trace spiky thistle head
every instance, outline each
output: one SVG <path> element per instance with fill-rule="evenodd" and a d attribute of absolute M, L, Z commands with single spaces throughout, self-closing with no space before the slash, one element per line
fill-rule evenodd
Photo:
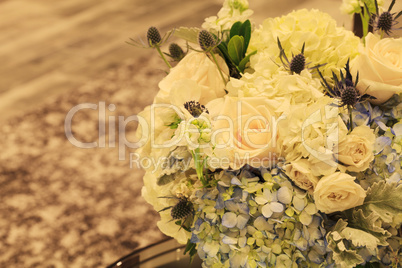
<path fill-rule="evenodd" d="M 369 99 L 376 99 L 368 94 L 362 94 L 358 91 L 357 86 L 359 79 L 359 72 L 354 79 L 350 71 L 349 59 L 344 69 L 345 71 L 345 75 L 340 69 L 340 79 L 333 71 L 333 79 L 334 87 L 330 86 L 321 73 L 318 69 L 318 72 L 321 78 L 323 87 L 325 88 L 329 96 L 339 100 L 339 106 L 345 106 L 354 107 L 356 104 Z"/>
<path fill-rule="evenodd" d="M 178 203 L 174 206 L 172 207 L 171 212 L 171 216 L 173 220 L 178 220 L 183 219 L 188 217 L 194 213 L 194 207 L 191 201 L 190 201 L 185 198 L 180 198 Z"/>
<path fill-rule="evenodd" d="M 289 63 L 289 61 L 284 50 L 280 41 L 277 37 L 277 42 L 280 53 L 279 57 L 285 69 L 289 71 L 293 74 L 293 73 L 300 74 L 306 67 L 309 63 L 306 62 L 306 58 L 304 55 L 305 44 L 304 42 L 300 53 L 294 56 L 292 56 L 292 58 Z M 310 70 L 315 69 L 323 65 L 318 65 L 311 68 L 307 68 Z"/>
<path fill-rule="evenodd" d="M 169 50 L 170 56 L 171 57 L 176 61 L 180 61 L 185 55 L 184 51 L 182 49 L 179 45 L 175 43 L 171 43 L 169 46 Z"/>
<path fill-rule="evenodd" d="M 387 12 L 383 12 L 379 17 L 377 23 L 377 27 L 378 29 L 383 31 L 386 33 L 390 33 L 391 30 L 393 25 L 393 18 L 392 14 L 386 11 Z"/>
<path fill-rule="evenodd" d="M 394 13 L 390 13 L 395 3 L 395 0 L 392 1 L 387 11 L 383 12 L 384 13 L 379 14 L 379 10 L 377 0 L 375 0 L 376 12 L 377 13 L 373 15 L 375 29 L 376 29 L 388 35 L 392 34 L 392 30 L 398 30 L 402 28 L 396 28 L 396 29 L 393 27 L 399 23 L 397 20 L 402 14 L 401 10 L 398 14 Z"/>
<path fill-rule="evenodd" d="M 189 101 L 184 104 L 185 109 L 188 110 L 191 115 L 196 118 L 198 117 L 204 112 L 208 113 L 208 111 L 205 106 L 200 104 L 199 102 L 193 101 Z"/>
<path fill-rule="evenodd" d="M 151 46 L 159 45 L 161 43 L 162 39 L 160 33 L 156 27 L 152 26 L 148 29 L 147 34 L 147 36 L 148 44 Z"/>
<path fill-rule="evenodd" d="M 290 71 L 295 73 L 299 74 L 304 70 L 306 62 L 305 56 L 301 53 L 293 57 L 289 65 Z"/>
<path fill-rule="evenodd" d="M 348 105 L 352 106 L 352 107 L 356 105 L 359 100 L 360 95 L 357 89 L 353 86 L 347 86 L 341 90 L 340 93 L 340 98 L 343 105 Z"/>
<path fill-rule="evenodd" d="M 216 45 L 216 41 L 212 34 L 206 30 L 203 30 L 199 32 L 198 38 L 199 44 L 202 50 L 207 51 L 213 49 Z"/>

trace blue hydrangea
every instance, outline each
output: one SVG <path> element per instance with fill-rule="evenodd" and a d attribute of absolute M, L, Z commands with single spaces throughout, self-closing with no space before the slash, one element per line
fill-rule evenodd
<path fill-rule="evenodd" d="M 198 253 L 206 267 L 297 267 L 312 263 L 324 263 L 327 256 L 325 237 L 326 232 L 322 225 L 323 221 L 313 202 L 305 192 L 293 187 L 290 181 L 277 170 L 270 172 L 266 170 L 261 170 L 261 177 L 244 170 L 240 171 L 222 171 L 225 175 L 221 176 L 215 187 L 199 189 L 196 195 L 197 199 L 193 202 L 197 204 L 196 220 L 193 228 L 191 241 L 198 244 Z"/>

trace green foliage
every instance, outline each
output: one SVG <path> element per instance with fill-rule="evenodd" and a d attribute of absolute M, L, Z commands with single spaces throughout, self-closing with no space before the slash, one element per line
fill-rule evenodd
<path fill-rule="evenodd" d="M 196 243 L 192 243 L 189 238 L 189 240 L 187 242 L 186 247 L 184 252 L 184 256 L 188 251 L 190 258 L 190 264 L 193 260 L 193 258 L 197 252 L 196 245 Z"/>
<path fill-rule="evenodd" d="M 207 187 L 208 185 L 207 179 L 204 175 L 204 171 L 207 159 L 202 157 L 199 147 L 192 152 L 192 154 L 196 168 L 196 172 L 198 177 L 202 183 L 204 187 Z"/>
<path fill-rule="evenodd" d="M 395 216 L 402 214 L 402 185 L 395 183 L 386 183 L 385 181 L 381 181 L 373 184 L 367 191 L 367 195 L 362 206 L 357 208 L 362 209 L 365 215 L 369 215 L 373 212 L 377 214 L 384 222 L 388 223 L 392 223 Z"/>
<path fill-rule="evenodd" d="M 369 249 L 374 250 L 377 248 L 377 244 L 379 240 L 374 236 L 368 233 L 358 229 L 347 227 L 343 230 L 342 229 L 341 235 L 346 239 L 352 242 L 353 246 L 358 247 L 365 247 Z"/>
<path fill-rule="evenodd" d="M 249 60 L 251 55 L 255 55 L 256 51 L 251 52 L 246 57 L 246 54 L 249 44 L 251 36 L 251 24 L 249 20 L 247 20 L 243 23 L 239 21 L 233 24 L 230 30 L 229 37 L 227 42 L 222 42 L 217 46 L 223 56 L 230 70 L 231 76 L 236 78 L 240 77 L 240 73 L 243 73 Z"/>
<path fill-rule="evenodd" d="M 170 128 L 171 129 L 177 129 L 179 124 L 182 122 L 182 119 L 177 116 L 174 118 L 174 121 L 168 125 Z"/>
<path fill-rule="evenodd" d="M 353 267 L 364 262 L 363 258 L 358 254 L 356 250 L 347 248 L 344 242 L 345 237 L 342 236 L 342 232 L 347 228 L 347 222 L 341 219 L 335 225 L 333 230 L 327 234 L 328 247 L 333 251 L 333 258 L 336 263 L 339 267 Z"/>
<path fill-rule="evenodd" d="M 162 186 L 167 184 L 175 180 L 175 175 L 173 174 L 169 174 L 171 175 L 163 175 L 157 179 L 157 184 L 158 186 Z"/>
<path fill-rule="evenodd" d="M 378 245 L 383 246 L 384 246 L 388 245 L 387 238 L 388 238 L 392 235 L 389 232 L 380 227 L 377 223 L 379 220 L 379 215 L 375 213 L 372 213 L 366 217 L 363 212 L 360 208 L 359 210 L 353 210 L 351 217 L 349 217 L 349 226 L 362 230 L 370 234 L 378 239 Z"/>
<path fill-rule="evenodd" d="M 174 30 L 173 35 L 178 38 L 185 40 L 191 43 L 198 44 L 198 37 L 200 30 L 201 29 L 195 28 L 181 27 Z"/>
<path fill-rule="evenodd" d="M 380 263 L 376 262 L 374 263 L 367 263 L 364 265 L 357 265 L 356 268 L 379 268 L 381 267 Z"/>
<path fill-rule="evenodd" d="M 234 63 L 238 66 L 240 62 L 244 55 L 244 45 L 245 45 L 244 41 L 244 37 L 236 35 L 230 39 L 230 40 L 228 44 L 228 52 L 230 57 Z"/>

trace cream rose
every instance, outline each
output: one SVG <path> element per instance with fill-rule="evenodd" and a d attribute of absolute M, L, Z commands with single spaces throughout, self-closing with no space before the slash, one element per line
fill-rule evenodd
<path fill-rule="evenodd" d="M 351 67 L 352 73 L 356 74 L 359 71 L 359 82 L 357 87 L 360 92 L 369 94 L 377 98 L 377 99 L 370 101 L 375 104 L 380 104 L 385 102 L 395 94 L 402 93 L 402 38 L 395 39 L 393 38 L 388 38 L 380 39 L 379 37 L 369 33 L 365 39 L 366 45 L 359 48 L 360 55 L 355 59 Z"/>
<path fill-rule="evenodd" d="M 348 135 L 347 135 L 345 139 L 339 143 L 338 156 L 339 161 L 348 171 L 357 172 L 363 171 L 369 168 L 370 164 L 374 158 L 373 148 L 375 140 L 375 135 L 372 130 L 367 126 L 358 126 Z M 338 167 L 342 170 L 342 166 Z"/>
<path fill-rule="evenodd" d="M 175 67 L 171 69 L 169 74 L 159 83 L 160 90 L 155 98 L 154 103 L 170 103 L 170 97 L 172 88 L 182 80 L 193 80 L 201 89 L 201 94 L 199 101 L 202 105 L 214 99 L 222 97 L 225 95 L 225 84 L 215 63 L 209 59 L 209 58 L 205 53 L 191 52 L 183 58 Z M 226 77 L 229 72 L 226 64 L 223 59 L 218 56 L 217 57 L 220 67 Z"/>
<path fill-rule="evenodd" d="M 246 164 L 256 167 L 264 166 L 269 168 L 278 158 L 276 146 L 277 134 L 276 123 L 279 117 L 274 113 L 277 102 L 271 101 L 263 97 L 245 98 L 238 98 L 225 96 L 225 98 L 215 100 L 207 104 L 213 122 L 212 127 L 211 142 L 214 149 L 214 155 L 211 159 L 215 157 L 221 160 L 218 167 L 227 167 L 238 168 Z"/>
<path fill-rule="evenodd" d="M 318 182 L 318 178 L 312 174 L 310 166 L 310 162 L 306 159 L 299 159 L 301 160 L 291 162 L 285 166 L 285 170 L 287 175 L 296 185 L 302 189 L 306 190 L 311 194 L 313 194 L 315 188 Z"/>
<path fill-rule="evenodd" d="M 332 213 L 338 211 L 342 211 L 358 206 L 362 205 L 366 196 L 364 189 L 358 184 L 354 182 L 355 177 L 353 177 L 345 173 L 337 172 L 333 174 L 328 176 L 324 176 L 318 183 L 314 191 L 314 196 L 316 207 L 322 212 L 327 213 Z"/>

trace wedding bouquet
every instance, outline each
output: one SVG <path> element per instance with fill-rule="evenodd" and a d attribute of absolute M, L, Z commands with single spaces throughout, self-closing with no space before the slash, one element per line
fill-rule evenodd
<path fill-rule="evenodd" d="M 246 0 L 226 0 L 217 16 L 207 18 L 201 28 L 178 28 L 162 36 L 154 26 L 148 29 L 146 46 L 157 50 L 169 69 L 167 76 L 159 83 L 159 91 L 152 104 L 138 115 L 138 153 L 146 171 L 142 196 L 161 214 L 158 226 L 163 233 L 187 244 L 186 250 L 191 255 L 198 253 L 205 267 L 399 267 L 402 261 L 401 245 L 402 201 L 402 38 L 392 38 L 387 35 L 395 29 L 397 14 L 390 9 L 380 12 L 376 1 L 373 13 L 366 2 L 362 0 L 362 21 L 374 27 L 374 33 L 364 32 L 364 38 L 356 37 L 352 32 L 338 26 L 329 15 L 317 10 L 298 10 L 281 17 L 267 19 L 258 27 L 250 19 L 251 11 Z M 164 53 L 161 48 L 171 37 L 186 40 L 187 50 L 176 43 L 169 44 L 169 52 Z"/>

